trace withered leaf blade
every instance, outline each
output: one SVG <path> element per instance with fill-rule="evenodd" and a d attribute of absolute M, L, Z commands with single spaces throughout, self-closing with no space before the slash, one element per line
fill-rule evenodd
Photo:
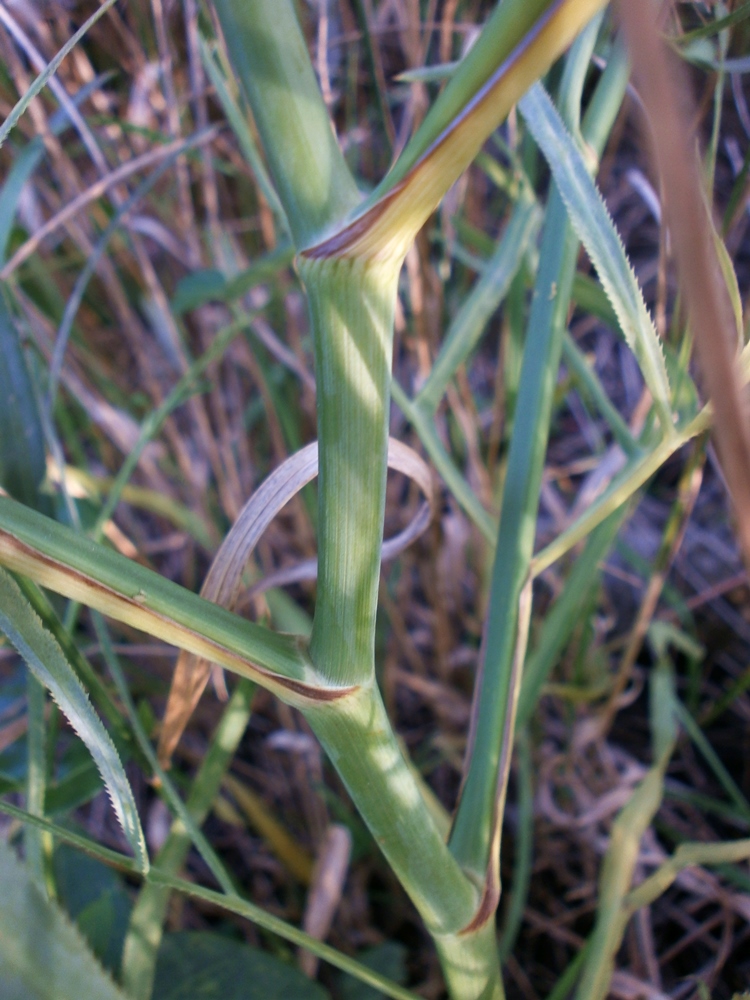
<path fill-rule="evenodd" d="M 280 511 L 300 490 L 318 475 L 318 444 L 314 442 L 288 458 L 264 482 L 246 503 L 215 556 L 200 592 L 202 597 L 232 611 L 237 606 L 243 572 L 262 534 Z M 159 760 L 163 767 L 168 767 L 178 742 L 196 708 L 213 669 L 210 661 L 183 650 L 179 655 L 167 702 L 158 745 Z M 431 521 L 433 505 L 431 472 L 429 468 L 415 451 L 394 439 L 389 439 L 388 467 L 405 475 L 418 484 L 426 499 L 405 529 L 382 546 L 383 559 L 393 558 L 424 532 Z M 295 581 L 315 578 L 317 567 L 314 560 L 301 564 L 285 574 L 274 574 L 255 591 Z"/>

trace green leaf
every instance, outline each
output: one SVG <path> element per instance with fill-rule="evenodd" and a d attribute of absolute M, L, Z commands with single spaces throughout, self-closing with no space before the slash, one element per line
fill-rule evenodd
<path fill-rule="evenodd" d="M 124 1000 L 124 996 L 91 954 L 80 934 L 56 904 L 49 901 L 41 887 L 31 878 L 27 868 L 19 862 L 10 848 L 0 840 L 0 994 L 3 1000 Z"/>
<path fill-rule="evenodd" d="M 10 575 L 0 569 L 0 627 L 37 679 L 47 687 L 77 733 L 87 746 L 99 769 L 112 802 L 115 812 L 138 862 L 144 872 L 148 870 L 148 860 L 145 843 L 132 791 L 112 741 L 90 703 L 86 693 L 53 636 L 46 630 Z"/>
<path fill-rule="evenodd" d="M 387 941 L 358 955 L 358 959 L 366 966 L 396 982 L 403 984 L 407 979 L 406 960 L 406 948 L 400 943 L 393 941 Z M 341 979 L 340 994 L 342 1000 L 381 1000 L 385 995 L 374 987 L 364 984 L 354 977 L 347 975 Z"/>
<path fill-rule="evenodd" d="M 39 486 L 45 475 L 45 451 L 42 427 L 32 384 L 12 315 L 2 289 L 0 287 L 0 485 L 21 502 L 34 507 L 39 505 Z"/>
<path fill-rule="evenodd" d="M 97 958 L 114 974 L 118 975 L 124 940 L 131 909 L 131 901 L 120 877 L 110 868 L 99 861 L 61 843 L 55 851 L 53 865 L 55 883 L 60 901 L 77 924 Z"/>
<path fill-rule="evenodd" d="M 24 186 L 44 158 L 46 150 L 42 136 L 37 136 L 18 153 L 6 175 L 0 194 L 0 263 L 6 262 L 8 244 L 13 227 L 20 197 Z M 114 74 L 106 73 L 98 76 L 82 87 L 71 97 L 72 103 L 78 108 Z M 64 108 L 53 115 L 48 124 L 51 134 L 58 136 L 70 125 L 70 119 Z"/>
<path fill-rule="evenodd" d="M 27 89 L 0 127 L 0 148 L 5 140 L 31 102 L 41 91 L 54 76 L 58 68 L 70 52 L 92 27 L 114 3 L 116 0 L 105 0 L 102 4 L 67 41 L 55 55 Z"/>
<path fill-rule="evenodd" d="M 255 260 L 245 269 L 230 277 L 215 269 L 205 269 L 196 271 L 182 278 L 178 283 L 171 305 L 174 313 L 183 313 L 211 301 L 231 302 L 245 294 L 254 287 L 275 277 L 281 269 L 291 264 L 295 252 L 289 243 L 284 244 Z"/>
<path fill-rule="evenodd" d="M 674 46 L 686 46 L 697 39 L 711 37 L 745 19 L 750 16 L 750 3 L 746 2 L 731 13 L 708 23 L 699 28 L 694 29 L 672 39 Z"/>
<path fill-rule="evenodd" d="M 330 996 L 323 987 L 307 978 L 297 967 L 258 949 L 218 934 L 182 932 L 166 936 L 159 953 L 153 995 L 154 1000 L 257 1000 L 325 1000 Z"/>
<path fill-rule="evenodd" d="M 174 313 L 179 314 L 186 312 L 208 302 L 222 299 L 224 290 L 227 282 L 222 272 L 214 268 L 208 268 L 195 271 L 181 278 L 177 285 L 171 306 Z"/>
<path fill-rule="evenodd" d="M 617 316 L 625 340 L 637 359 L 645 381 L 658 407 L 665 435 L 672 428 L 670 387 L 661 344 L 619 236 L 603 200 L 590 175 L 584 159 L 542 85 L 536 83 L 518 105 L 535 140 L 547 160 L 575 230 L 593 263 Z"/>

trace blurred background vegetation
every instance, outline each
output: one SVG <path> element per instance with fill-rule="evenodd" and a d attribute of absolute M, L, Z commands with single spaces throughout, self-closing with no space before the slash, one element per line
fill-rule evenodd
<path fill-rule="evenodd" d="M 0 320 L 7 384 L 1 387 L 0 483 L 17 498 L 66 520 L 69 505 L 115 549 L 195 591 L 246 498 L 281 460 L 315 437 L 315 389 L 306 307 L 250 118 L 234 83 L 208 6 L 193 0 L 130 0 L 112 7 L 59 67 L 56 84 L 34 101 L 0 150 L 0 272 L 5 298 Z M 597 880 L 611 825 L 652 762 L 646 680 L 655 664 L 670 661 L 682 709 L 680 738 L 666 776 L 663 802 L 639 846 L 636 882 L 684 841 L 720 842 L 748 836 L 750 813 L 750 592 L 732 529 L 721 471 L 708 438 L 700 437 L 670 459 L 582 557 L 558 560 L 537 579 L 529 656 L 546 682 L 522 719 L 505 823 L 500 939 L 509 998 L 565 997 L 563 976 L 593 930 Z M 247 898 L 294 924 L 303 920 L 315 860 L 337 823 L 351 832 L 352 853 L 334 896 L 328 941 L 431 999 L 442 996 L 442 979 L 430 942 L 300 715 L 259 690 L 244 735 L 204 827 L 206 835 Z M 466 742 L 491 562 L 482 533 L 436 474 L 442 502 L 428 534 L 382 571 L 378 660 L 388 709 L 417 767 L 446 809 L 454 807 Z M 473 0 L 301 0 L 298 6 L 323 94 L 355 175 L 375 185 L 422 117 L 441 84 L 407 71 L 458 59 L 492 6 Z M 514 113 L 447 197 L 406 258 L 398 309 L 395 378 L 410 395 L 425 381 L 438 346 L 484 275 L 528 180 L 543 201 L 549 173 Z M 537 549 L 552 541 L 623 466 L 621 425 L 639 430 L 648 404 L 640 374 L 583 252 L 578 267 L 537 523 Z M 750 984 L 750 870 L 746 862 L 682 872 L 669 890 L 628 924 L 610 990 L 617 998 L 728 998 Z M 750 109 L 748 105 L 750 18 L 739 16 L 721 33 L 713 23 L 744 8 L 740 3 L 680 3 L 668 28 L 690 69 L 707 172 L 743 304 L 750 289 Z M 448 387 L 434 424 L 441 444 L 494 521 L 501 492 L 536 254 L 531 230 L 502 303 L 491 288 L 481 307 L 482 341 Z M 255 993 L 234 977 L 221 996 L 376 996 L 322 963 L 318 989 L 296 979 L 292 946 L 212 904 L 172 897 L 153 997 L 197 997 L 197 977 L 233 961 Z M 30 718 L 46 714 L 44 813 L 117 850 L 126 847 L 91 758 L 53 703 L 27 704 L 25 668 L 9 647 L 0 645 L 0 789 L 11 803 L 27 788 Z M 684 335 L 669 246 L 642 141 L 637 93 L 628 92 L 597 176 L 661 336 L 679 357 Z M 69 848 L 47 846 L 46 882 L 106 965 L 117 972 L 138 884 Z M 95 8 L 91 3 L 19 1 L 0 7 L 0 118 L 5 118 L 35 76 Z M 90 620 L 54 600 L 114 707 L 121 703 L 103 667 L 105 653 L 119 659 L 142 726 L 156 740 L 176 652 L 116 623 L 109 647 Z M 316 489 L 310 485 L 281 512 L 260 543 L 248 584 L 287 570 L 315 555 Z M 287 631 L 307 631 L 315 583 L 298 581 L 285 589 L 248 589 L 241 612 Z M 187 794 L 224 709 L 226 690 L 218 677 L 216 692 L 206 693 L 175 755 L 171 778 Z M 171 818 L 135 748 L 127 765 L 152 854 L 165 842 Z M 420 500 L 399 475 L 388 486 L 386 536 L 400 530 Z M 417 432 L 394 403 L 391 434 L 423 451 Z M 184 862 L 187 879 L 213 884 L 204 860 L 193 850 Z M 552 636 L 540 627 L 558 608 L 565 622 Z M 16 333 L 26 368 L 11 370 Z M 18 821 L 1 818 L 3 836 L 17 836 Z M 113 481 L 129 458 L 129 475 L 112 495 Z"/>

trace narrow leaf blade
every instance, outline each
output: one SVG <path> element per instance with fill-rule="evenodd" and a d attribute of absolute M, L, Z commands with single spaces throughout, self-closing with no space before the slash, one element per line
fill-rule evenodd
<path fill-rule="evenodd" d="M 629 263 L 621 240 L 603 200 L 590 175 L 582 155 L 563 123 L 552 102 L 541 84 L 535 84 L 519 103 L 519 107 L 534 138 L 547 160 L 576 232 L 593 262 L 606 293 L 612 304 L 625 339 L 637 359 L 645 381 L 659 410 L 665 433 L 672 427 L 670 386 L 661 345 L 635 276 Z"/>
<path fill-rule="evenodd" d="M 45 452 L 43 432 L 31 381 L 12 316 L 2 289 L 0 287 L 0 485 L 18 500 L 30 506 L 38 507 L 40 501 L 39 486 L 45 474 Z"/>
<path fill-rule="evenodd" d="M 0 569 L 0 627 L 40 682 L 47 687 L 75 730 L 88 748 L 101 774 L 117 816 L 142 871 L 147 872 L 149 865 L 144 837 L 132 791 L 113 743 L 90 703 L 87 695 L 55 639 L 46 629 L 10 575 Z"/>

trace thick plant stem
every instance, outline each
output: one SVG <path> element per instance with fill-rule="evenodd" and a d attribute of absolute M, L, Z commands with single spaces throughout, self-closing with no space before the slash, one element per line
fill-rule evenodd
<path fill-rule="evenodd" d="M 331 683 L 368 683 L 374 672 L 374 635 L 384 511 L 393 320 L 399 263 L 391 259 L 375 262 L 356 259 L 312 259 L 301 256 L 298 266 L 307 288 L 315 349 L 319 446 L 319 551 L 318 590 L 310 652 L 319 673 Z"/>
<path fill-rule="evenodd" d="M 398 745 L 374 680 L 374 639 L 384 511 L 392 337 L 399 261 L 301 256 L 297 264 L 308 291 L 316 364 L 319 447 L 319 558 L 318 589 L 310 653 L 317 672 L 333 684 L 358 685 L 357 689 L 333 704 L 305 708 L 305 714 L 379 846 L 436 941 L 450 994 L 457 1000 L 487 1000 L 503 996 L 492 915 L 474 930 L 473 923 L 480 905 L 480 891 L 451 856 Z"/>
<path fill-rule="evenodd" d="M 296 245 L 302 247 L 317 239 L 357 206 L 361 198 L 337 142 L 309 60 L 306 44 L 296 16 L 293 0 L 214 0 L 232 62 L 249 100 L 278 193 L 287 215 Z"/>
<path fill-rule="evenodd" d="M 449 853 L 396 741 L 377 686 L 373 683 L 340 700 L 332 712 L 329 705 L 305 711 L 305 715 L 345 784 L 378 845 L 422 916 L 429 930 L 436 936 L 458 933 L 473 920 L 480 894 Z"/>
<path fill-rule="evenodd" d="M 448 850 L 396 741 L 376 684 L 372 683 L 334 704 L 304 711 L 307 719 L 346 786 L 351 797 L 377 843 L 435 940 L 450 995 L 455 1000 L 501 1000 L 503 995 L 495 934 L 494 914 L 475 928 L 471 926 L 480 904 L 480 890 L 466 876 Z"/>

